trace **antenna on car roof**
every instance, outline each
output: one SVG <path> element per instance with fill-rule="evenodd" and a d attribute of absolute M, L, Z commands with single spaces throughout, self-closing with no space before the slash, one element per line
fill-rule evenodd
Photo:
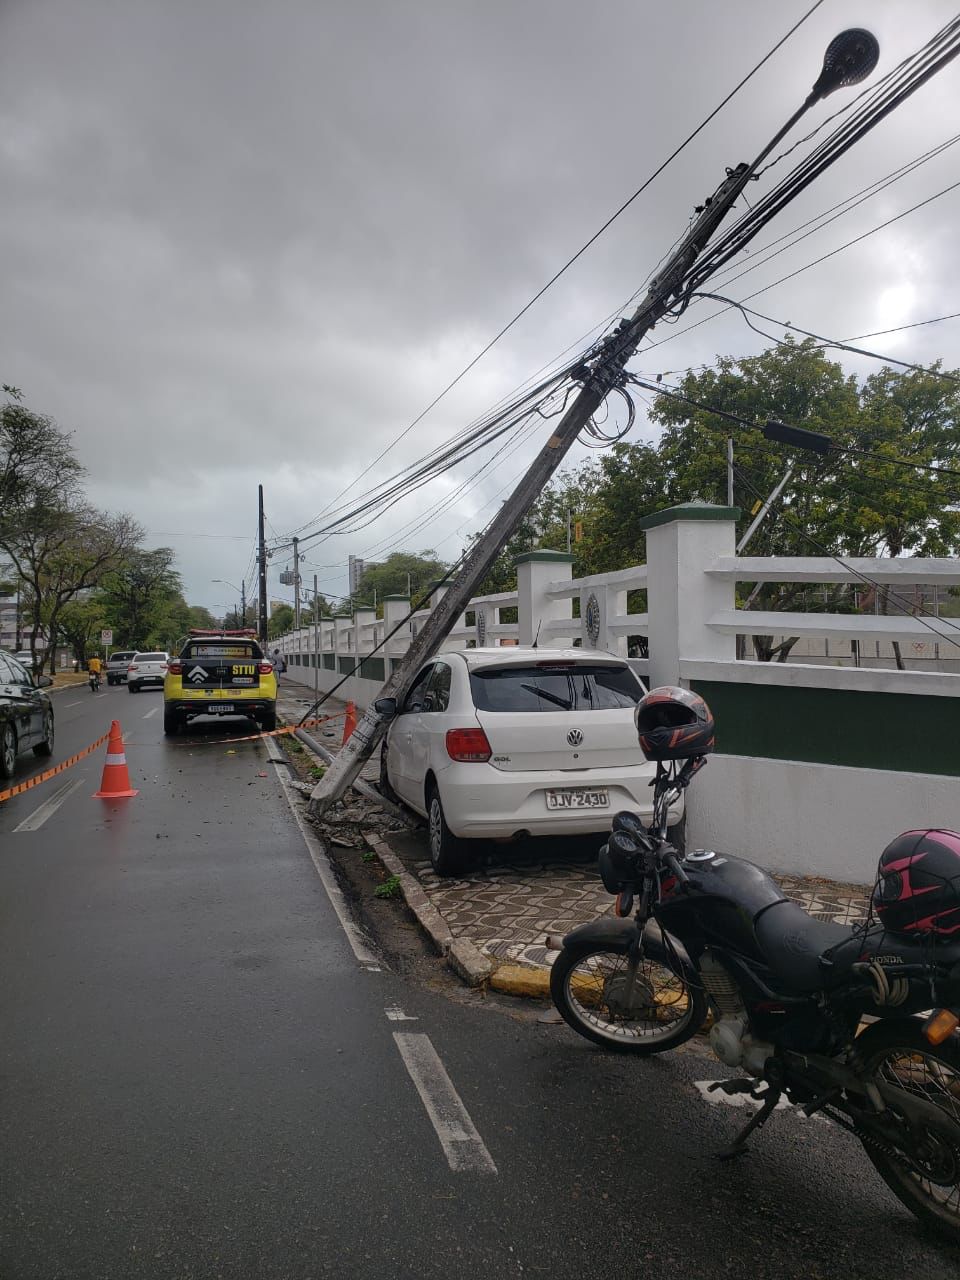
<path fill-rule="evenodd" d="M 532 647 L 533 649 L 537 649 L 539 636 L 542 623 L 542 616 L 538 621 L 538 625 L 537 630 L 534 641 Z"/>

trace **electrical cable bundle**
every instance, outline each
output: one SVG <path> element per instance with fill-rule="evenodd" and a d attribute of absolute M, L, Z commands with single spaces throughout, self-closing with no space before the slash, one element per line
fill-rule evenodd
<path fill-rule="evenodd" d="M 835 113 L 848 116 L 775 187 L 763 197 L 724 234 L 702 253 L 683 279 L 683 310 L 694 290 L 745 247 L 787 204 L 883 119 L 960 53 L 960 16 L 951 20 L 927 44 L 896 67 L 873 88 L 860 94 L 847 111 Z"/>
<path fill-rule="evenodd" d="M 522 426 L 534 415 L 549 416 L 553 401 L 569 381 L 569 369 L 563 368 L 498 412 L 493 413 L 429 453 L 424 459 L 401 470 L 374 488 L 359 502 L 344 505 L 331 511 L 327 523 L 300 541 L 305 543 L 324 535 L 351 533 L 365 527 L 400 500 L 434 480 L 454 466 Z"/>

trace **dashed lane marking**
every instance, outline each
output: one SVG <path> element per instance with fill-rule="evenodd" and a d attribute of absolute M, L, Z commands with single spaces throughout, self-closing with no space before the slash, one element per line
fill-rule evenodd
<path fill-rule="evenodd" d="M 60 807 L 69 796 L 73 792 L 84 782 L 85 777 L 81 776 L 59 788 L 53 795 L 30 814 L 13 829 L 13 833 L 34 831 L 40 828 Z"/>
<path fill-rule="evenodd" d="M 157 714 L 158 708 L 154 707 L 147 711 L 142 718 L 145 719 L 150 718 L 156 714 Z"/>
<path fill-rule="evenodd" d="M 397 1005 L 386 1007 L 385 1012 L 388 1019 L 392 1021 L 412 1021 L 419 1020 L 414 1016 L 408 1015 Z"/>
<path fill-rule="evenodd" d="M 436 1132 L 451 1170 L 457 1173 L 468 1172 L 491 1175 L 498 1172 L 496 1166 L 471 1119 L 430 1039 L 426 1034 L 393 1032 L 393 1036 L 404 1063 Z"/>
<path fill-rule="evenodd" d="M 69 709 L 81 705 L 81 701 L 78 701 L 67 704 L 65 704 L 64 709 Z"/>
<path fill-rule="evenodd" d="M 294 818 L 298 826 L 325 891 L 357 960 L 369 972 L 382 972 L 382 964 L 370 948 L 365 937 L 351 917 L 345 898 L 337 882 L 329 861 L 319 841 L 304 823 L 295 801 L 293 792 L 282 770 L 277 775 Z M 265 738 L 264 743 L 271 760 L 278 763 L 287 763 L 285 755 L 272 738 Z"/>

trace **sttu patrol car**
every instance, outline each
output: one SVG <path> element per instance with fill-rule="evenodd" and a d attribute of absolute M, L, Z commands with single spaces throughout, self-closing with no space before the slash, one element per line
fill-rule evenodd
<path fill-rule="evenodd" d="M 231 631 L 192 630 L 183 644 L 178 658 L 170 660 L 164 684 L 164 733 L 169 736 L 177 734 L 181 726 L 198 716 L 245 716 L 257 722 L 264 731 L 276 728 L 277 681 L 272 663 L 266 658 L 253 630 Z"/>

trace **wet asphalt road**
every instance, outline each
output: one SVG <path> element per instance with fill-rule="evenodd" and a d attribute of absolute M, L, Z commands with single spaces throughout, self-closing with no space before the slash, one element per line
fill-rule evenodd
<path fill-rule="evenodd" d="M 824 1123 L 777 1113 L 748 1160 L 720 1167 L 713 1156 L 746 1115 L 702 1098 L 694 1083 L 723 1074 L 699 1047 L 642 1063 L 598 1052 L 569 1032 L 477 998 L 460 999 L 359 962 L 332 907 L 265 749 L 260 743 L 221 744 L 222 725 L 170 744 L 163 741 L 158 693 L 118 690 L 57 692 L 58 760 L 94 739 L 119 716 L 138 798 L 123 803 L 94 801 L 103 756 L 99 753 L 66 776 L 73 790 L 37 830 L 14 830 L 61 785 L 59 779 L 0 807 L 0 1178 L 0 1275 L 5 1279 L 234 1278 L 536 1276 L 560 1280 L 616 1274 L 853 1278 L 919 1273 L 932 1280 L 956 1276 L 960 1254 L 928 1240 L 884 1188 L 854 1141 Z M 394 1033 L 428 1035 L 498 1172 L 453 1172 L 394 1040 Z"/>

